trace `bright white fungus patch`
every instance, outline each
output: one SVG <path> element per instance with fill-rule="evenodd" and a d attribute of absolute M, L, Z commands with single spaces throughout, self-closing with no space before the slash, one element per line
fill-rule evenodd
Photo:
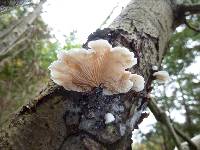
<path fill-rule="evenodd" d="M 158 66 L 152 66 L 152 70 L 157 71 L 158 70 Z"/>
<path fill-rule="evenodd" d="M 129 51 L 126 47 L 117 47 L 113 48 L 106 40 L 95 40 L 97 41 L 92 41 L 87 44 L 91 48 L 88 50 L 81 48 L 76 49 L 72 49 L 68 51 L 62 51 L 58 52 L 57 56 L 58 60 L 55 61 L 48 67 L 51 72 L 51 78 L 56 84 L 63 86 L 67 90 L 77 91 L 80 92 L 84 92 L 92 90 L 92 88 L 102 86 L 103 88 L 103 93 L 106 95 L 110 95 L 128 92 L 130 89 L 134 90 L 138 92 L 144 89 L 144 79 L 141 75 L 132 74 L 128 71 L 124 71 L 129 68 L 130 68 L 137 63 L 137 59 L 134 57 L 134 53 Z"/>
<path fill-rule="evenodd" d="M 115 119 L 115 118 L 113 114 L 111 113 L 107 113 L 107 115 L 106 113 L 104 118 L 105 120 L 105 124 L 108 124 L 116 120 Z"/>
<path fill-rule="evenodd" d="M 160 71 L 156 72 L 152 75 L 156 77 L 156 81 L 157 80 L 161 82 L 165 82 L 169 80 L 169 75 L 167 71 Z"/>

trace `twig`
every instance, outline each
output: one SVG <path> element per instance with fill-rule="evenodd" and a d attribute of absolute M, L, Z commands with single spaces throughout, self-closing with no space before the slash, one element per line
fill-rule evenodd
<path fill-rule="evenodd" d="M 103 22 L 100 26 L 99 28 L 102 28 L 103 24 L 104 26 L 110 18 L 114 11 L 118 6 L 118 3 L 111 11 L 110 13 Z"/>
<path fill-rule="evenodd" d="M 7 62 L 11 59 L 13 58 L 27 48 L 27 43 L 25 43 L 24 46 L 19 49 L 20 50 L 15 51 L 12 53 L 10 54 L 12 54 L 11 57 L 9 53 L 5 54 L 7 55 L 0 56 L 0 67 L 1 67 Z M 27 42 L 27 37 L 24 38 L 19 40 L 15 43 L 9 48 L 9 52 L 11 50 L 22 43 L 24 43 L 26 40 Z"/>

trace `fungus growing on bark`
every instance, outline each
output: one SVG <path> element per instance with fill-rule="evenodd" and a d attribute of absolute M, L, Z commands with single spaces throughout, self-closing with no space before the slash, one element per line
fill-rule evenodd
<path fill-rule="evenodd" d="M 51 78 L 54 82 L 63 87 L 67 90 L 82 92 L 86 92 L 91 90 L 95 87 L 101 86 L 103 89 L 103 93 L 107 95 L 117 94 L 121 93 L 125 93 L 132 89 L 138 92 L 139 91 L 143 90 L 144 86 L 144 81 L 143 77 L 135 74 L 131 74 L 131 72 L 125 70 L 130 68 L 137 63 L 137 59 L 134 57 L 134 53 L 129 51 L 127 48 L 121 47 L 117 47 L 113 48 L 106 40 L 95 40 L 97 41 L 92 41 L 88 43 L 89 48 L 91 48 L 87 50 L 82 48 L 77 49 L 73 49 L 69 51 L 61 51 L 57 54 L 58 60 L 55 61 L 48 67 L 51 72 Z"/>
<path fill-rule="evenodd" d="M 152 70 L 157 71 L 158 69 L 158 67 L 156 66 L 152 66 Z"/>
<path fill-rule="evenodd" d="M 161 82 L 167 82 L 165 81 L 169 80 L 169 75 L 167 71 L 157 71 L 159 72 L 155 72 L 153 75 L 156 79 L 157 80 Z"/>
<path fill-rule="evenodd" d="M 143 77 L 139 75 L 135 74 L 131 74 L 131 78 L 129 79 L 133 82 L 133 86 L 132 89 L 137 92 L 142 91 L 144 88 L 144 84 L 145 82 Z"/>
<path fill-rule="evenodd" d="M 112 113 L 107 113 L 107 115 L 106 113 L 104 118 L 105 120 L 105 124 L 108 124 L 116 120 L 115 119 L 115 118 Z"/>

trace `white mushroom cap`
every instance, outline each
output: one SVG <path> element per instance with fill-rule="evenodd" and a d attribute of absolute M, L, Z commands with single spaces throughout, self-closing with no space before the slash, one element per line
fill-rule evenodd
<path fill-rule="evenodd" d="M 145 82 L 143 77 L 139 75 L 135 74 L 132 74 L 131 77 L 131 81 L 133 82 L 133 86 L 132 89 L 137 92 L 142 91 L 144 88 L 144 84 Z"/>
<path fill-rule="evenodd" d="M 161 82 L 165 82 L 168 81 L 170 77 L 169 76 L 168 72 L 166 71 L 160 71 L 156 72 L 152 75 L 156 77 L 156 81 L 157 80 Z"/>
<path fill-rule="evenodd" d="M 152 66 L 152 70 L 157 71 L 158 70 L 158 66 Z"/>

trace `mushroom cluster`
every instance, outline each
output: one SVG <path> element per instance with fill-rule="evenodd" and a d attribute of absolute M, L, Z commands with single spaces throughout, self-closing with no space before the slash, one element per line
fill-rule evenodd
<path fill-rule="evenodd" d="M 87 50 L 82 48 L 74 49 L 67 51 L 59 51 L 57 55 L 58 60 L 54 61 L 49 67 L 51 74 L 51 78 L 54 82 L 63 87 L 67 90 L 82 92 L 86 92 L 92 90 L 92 88 L 102 86 L 104 95 L 110 95 L 114 94 L 125 93 L 132 89 L 138 92 L 144 89 L 144 78 L 141 76 L 125 70 L 130 68 L 137 63 L 137 59 L 134 57 L 134 53 L 129 51 L 126 47 L 116 47 L 112 48 L 108 41 L 99 39 L 101 40 L 91 41 L 88 43 L 89 49 Z"/>

